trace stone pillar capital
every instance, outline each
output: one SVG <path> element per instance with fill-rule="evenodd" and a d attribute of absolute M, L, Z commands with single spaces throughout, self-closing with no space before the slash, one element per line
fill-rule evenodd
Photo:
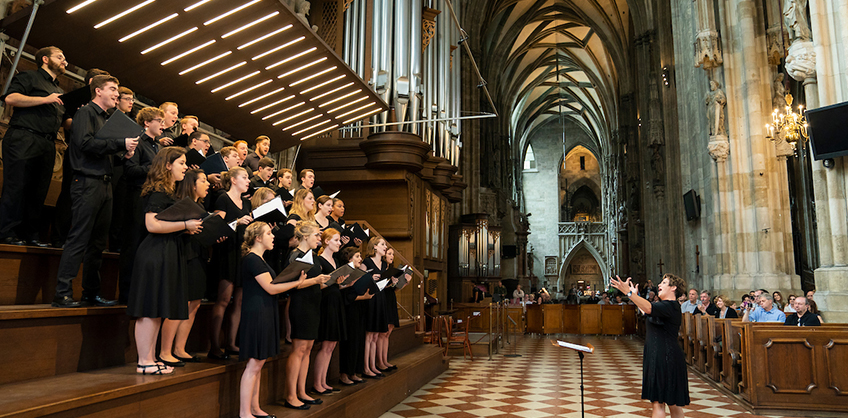
<path fill-rule="evenodd" d="M 793 42 L 789 48 L 786 60 L 785 68 L 789 75 L 797 81 L 804 82 L 807 78 L 816 78 L 816 54 L 813 42 L 797 40 Z"/>

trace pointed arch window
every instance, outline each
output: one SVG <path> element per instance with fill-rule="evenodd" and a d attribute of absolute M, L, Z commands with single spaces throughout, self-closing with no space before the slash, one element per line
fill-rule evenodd
<path fill-rule="evenodd" d="M 537 171 L 536 161 L 532 145 L 528 144 L 525 154 L 523 165 L 523 171 Z"/>

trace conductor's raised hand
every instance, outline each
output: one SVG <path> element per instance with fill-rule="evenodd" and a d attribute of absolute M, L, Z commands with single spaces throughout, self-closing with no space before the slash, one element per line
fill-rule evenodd
<path fill-rule="evenodd" d="M 185 221 L 185 225 L 186 229 L 189 234 L 195 234 L 199 233 L 202 229 L 202 220 L 198 219 L 194 220 L 191 220 Z"/>
<path fill-rule="evenodd" d="M 638 287 L 631 282 L 632 279 L 628 277 L 626 281 L 621 280 L 621 279 L 617 274 L 616 277 L 610 281 L 611 286 L 626 294 L 633 291 L 633 294 L 638 294 Z"/>

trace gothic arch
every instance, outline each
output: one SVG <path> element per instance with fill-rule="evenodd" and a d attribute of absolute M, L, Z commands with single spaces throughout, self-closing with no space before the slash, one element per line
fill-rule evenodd
<path fill-rule="evenodd" d="M 557 288 L 562 289 L 562 281 L 565 275 L 565 270 L 578 252 L 584 247 L 592 256 L 601 268 L 602 275 L 604 279 L 604 283 L 607 284 L 607 280 L 610 276 L 610 268 L 598 250 L 590 243 L 584 240 L 581 240 L 571 248 L 568 254 L 564 257 L 559 269 L 557 280 Z"/>

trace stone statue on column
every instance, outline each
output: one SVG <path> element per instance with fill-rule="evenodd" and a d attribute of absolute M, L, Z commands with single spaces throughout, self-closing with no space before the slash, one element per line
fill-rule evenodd
<path fill-rule="evenodd" d="M 294 9 L 296 15 L 307 27 L 311 27 L 313 31 L 317 31 L 318 28 L 317 25 L 310 25 L 308 21 L 306 16 L 309 15 L 311 7 L 311 2 L 306 0 L 284 0 L 288 4 Z"/>
<path fill-rule="evenodd" d="M 784 0 L 783 19 L 789 35 L 790 43 L 797 40 L 804 41 L 809 41 L 812 39 L 811 32 L 806 16 L 807 0 Z"/>
<path fill-rule="evenodd" d="M 788 74 L 797 81 L 802 82 L 810 78 L 816 78 L 815 62 L 816 58 L 810 27 L 806 18 L 807 0 L 786 0 L 784 4 L 783 15 L 785 25 L 788 29 L 790 44 L 785 61 L 785 68 Z"/>
<path fill-rule="evenodd" d="M 711 138 L 715 136 L 727 136 L 727 131 L 725 122 L 726 116 L 725 109 L 727 102 L 727 98 L 717 81 L 712 80 L 710 83 L 710 90 L 705 97 L 705 102 L 707 109 L 707 116 L 709 128 L 709 135 Z"/>
<path fill-rule="evenodd" d="M 775 109 L 782 110 L 785 105 L 785 90 L 784 81 L 785 77 L 784 73 L 778 73 L 775 78 L 772 85 L 773 91 L 773 106 Z"/>

